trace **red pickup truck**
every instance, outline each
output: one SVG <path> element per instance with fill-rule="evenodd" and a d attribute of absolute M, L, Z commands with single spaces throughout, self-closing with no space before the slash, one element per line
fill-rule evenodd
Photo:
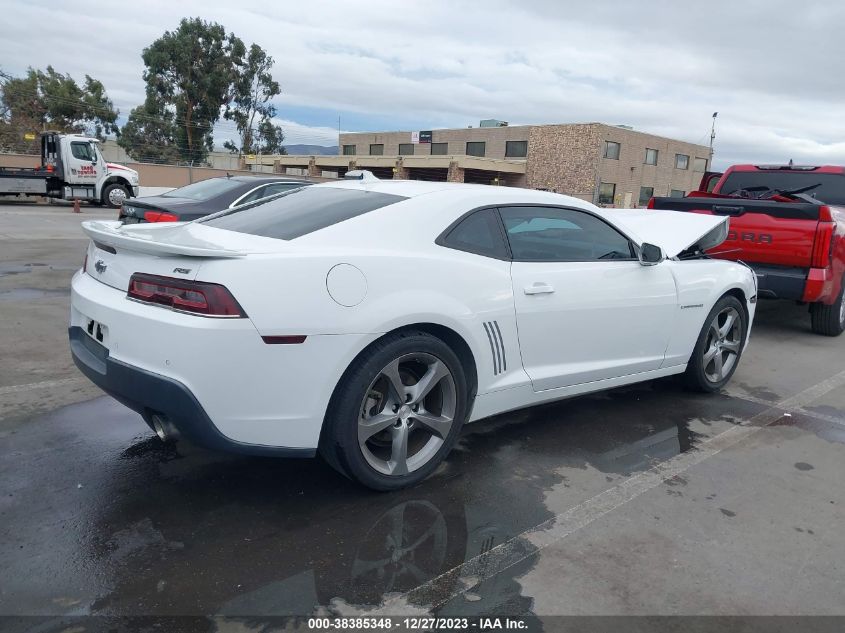
<path fill-rule="evenodd" d="M 845 166 L 810 166 L 736 165 L 726 171 L 710 191 L 696 191 L 683 198 L 659 197 L 649 201 L 649 208 L 731 216 L 729 235 L 721 245 L 708 252 L 712 257 L 743 261 L 755 270 L 758 280 L 758 293 L 761 298 L 789 299 L 809 304 L 812 330 L 821 335 L 838 336 L 845 328 Z"/>

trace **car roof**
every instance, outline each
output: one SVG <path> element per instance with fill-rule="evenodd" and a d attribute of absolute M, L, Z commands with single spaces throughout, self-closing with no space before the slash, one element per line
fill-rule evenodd
<path fill-rule="evenodd" d="M 428 249 L 446 228 L 470 211 L 486 207 L 502 207 L 522 205 L 555 206 L 584 210 L 605 218 L 604 210 L 586 201 L 557 193 L 516 187 L 458 183 L 402 180 L 342 180 L 311 185 L 310 191 L 329 188 L 363 191 L 397 196 L 396 201 L 297 238 L 299 244 L 343 248 L 347 253 L 356 243 L 363 249 L 394 248 L 397 243 L 408 249 L 419 248 Z M 372 240 L 375 235 L 381 236 L 377 244 Z"/>
<path fill-rule="evenodd" d="M 395 195 L 407 198 L 416 198 L 423 195 L 442 194 L 450 197 L 471 198 L 479 201 L 478 207 L 487 204 L 546 204 L 558 206 L 571 206 L 600 210 L 591 203 L 571 196 L 541 190 L 516 187 L 461 183 L 403 180 L 372 180 L 368 181 L 352 180 L 341 180 L 312 185 L 316 187 L 328 187 L 363 190 Z"/>

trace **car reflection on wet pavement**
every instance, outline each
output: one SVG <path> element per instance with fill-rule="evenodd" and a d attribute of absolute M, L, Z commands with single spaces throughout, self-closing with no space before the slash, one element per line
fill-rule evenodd
<path fill-rule="evenodd" d="M 4 461 L 2 477 L 6 491 L 5 549 L 3 566 L 17 582 L 4 588 L 0 610 L 33 613 L 119 613 L 263 615 L 306 614 L 337 601 L 360 607 L 380 604 L 386 595 L 408 591 L 481 554 L 609 487 L 616 481 L 688 449 L 763 408 L 756 403 L 684 393 L 671 379 L 514 413 L 468 427 L 452 458 L 433 477 L 416 488 L 392 494 L 373 494 L 343 479 L 318 460 L 281 460 L 227 456 L 180 445 L 165 445 L 149 434 L 137 416 L 106 397 L 67 407 L 32 423 L 29 431 L 2 439 L 0 450 L 16 459 Z M 461 600 L 460 611 L 528 613 L 531 607 L 511 575 L 501 574 L 482 582 Z M 544 493 L 557 484 L 563 485 L 554 508 L 548 508 Z"/>

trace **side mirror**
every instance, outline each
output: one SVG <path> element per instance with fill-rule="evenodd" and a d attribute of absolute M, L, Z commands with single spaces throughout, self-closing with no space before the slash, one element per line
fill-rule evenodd
<path fill-rule="evenodd" d="M 665 255 L 660 247 L 649 243 L 643 243 L 640 248 L 639 259 L 640 263 L 645 266 L 649 266 L 659 264 L 665 259 Z"/>

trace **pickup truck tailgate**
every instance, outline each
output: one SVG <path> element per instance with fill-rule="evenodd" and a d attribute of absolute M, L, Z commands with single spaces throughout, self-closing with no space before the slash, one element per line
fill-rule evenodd
<path fill-rule="evenodd" d="M 728 238 L 719 246 L 709 251 L 710 255 L 727 259 L 803 268 L 810 267 L 819 217 L 819 204 L 795 203 L 735 198 L 719 198 L 690 196 L 686 198 L 654 198 L 650 206 L 655 209 L 680 211 L 731 217 Z"/>

